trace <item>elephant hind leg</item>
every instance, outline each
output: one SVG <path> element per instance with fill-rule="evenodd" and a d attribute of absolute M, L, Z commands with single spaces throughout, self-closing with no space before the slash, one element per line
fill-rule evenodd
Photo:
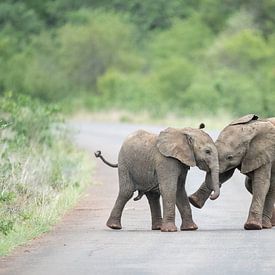
<path fill-rule="evenodd" d="M 162 225 L 162 219 L 160 203 L 160 196 L 159 192 L 155 191 L 151 191 L 146 193 L 146 196 L 148 200 L 150 206 L 152 223 L 152 230 L 160 230 Z"/>
<path fill-rule="evenodd" d="M 275 202 L 275 182 L 273 178 L 271 180 L 271 185 L 268 192 L 266 197 L 263 211 L 263 215 L 262 224 L 263 228 L 269 229 L 273 227 L 275 224 L 274 204 Z"/>
<path fill-rule="evenodd" d="M 271 183 L 271 184 L 275 190 L 275 174 L 274 170 L 275 170 L 273 166 L 272 168 L 272 173 L 271 180 L 272 178 Z M 275 226 L 275 206 L 274 204 L 273 209 L 271 220 L 272 226 Z"/>
<path fill-rule="evenodd" d="M 274 206 L 271 220 L 272 226 L 275 226 L 275 208 Z"/>
<path fill-rule="evenodd" d="M 112 210 L 109 218 L 106 224 L 109 227 L 113 229 L 120 229 L 122 228 L 121 224 L 121 220 L 122 212 L 126 204 L 132 197 L 134 193 L 134 185 L 127 169 L 120 169 L 119 172 L 119 193 L 114 206 Z"/>
<path fill-rule="evenodd" d="M 270 195 L 268 194 L 272 191 L 270 189 L 269 192 L 267 195 L 265 204 L 263 213 L 263 217 L 262 224 L 263 228 L 270 228 L 273 226 L 275 226 L 275 209 L 273 206 L 268 207 L 269 202 L 268 202 Z M 253 194 L 252 185 L 252 180 L 248 177 L 246 177 L 245 182 L 245 186 L 248 191 L 252 194 Z M 269 215 L 270 217 L 271 213 L 267 214 L 264 214 L 272 211 L 267 209 L 269 208 L 273 208 L 271 219 L 270 219 Z M 272 201 L 271 204 L 272 205 Z"/>
<path fill-rule="evenodd" d="M 122 228 L 121 224 L 121 220 L 122 212 L 126 204 L 131 198 L 133 195 L 133 193 L 134 192 L 125 194 L 124 192 L 119 192 L 119 194 L 117 198 L 114 206 L 111 213 L 109 218 L 106 224 L 109 228 L 114 229 L 120 229 Z"/>

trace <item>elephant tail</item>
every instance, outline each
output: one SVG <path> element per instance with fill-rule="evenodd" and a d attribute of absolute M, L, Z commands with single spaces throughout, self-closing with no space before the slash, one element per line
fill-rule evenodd
<path fill-rule="evenodd" d="M 113 164 L 107 161 L 102 155 L 100 150 L 99 150 L 94 153 L 96 158 L 100 158 L 104 163 L 111 167 L 116 168 L 118 167 L 118 164 Z"/>

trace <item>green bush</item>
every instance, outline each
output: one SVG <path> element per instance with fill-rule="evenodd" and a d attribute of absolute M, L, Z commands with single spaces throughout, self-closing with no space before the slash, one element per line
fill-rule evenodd
<path fill-rule="evenodd" d="M 97 79 L 111 67 L 116 67 L 125 70 L 131 69 L 127 65 L 127 60 L 123 59 L 124 52 L 131 52 L 132 42 L 132 27 L 123 22 L 120 15 L 109 13 L 104 13 L 100 11 L 89 12 L 89 13 L 81 11 L 79 13 L 84 13 L 87 19 L 87 23 L 83 25 L 78 25 L 68 24 L 61 28 L 58 33 L 59 35 L 60 46 L 59 53 L 61 65 L 61 69 L 65 71 L 68 78 L 78 89 L 90 90 L 95 87 Z"/>
<path fill-rule="evenodd" d="M 233 67 L 237 69 L 241 69 L 244 71 L 249 71 L 249 67 L 250 68 L 264 64 L 272 57 L 273 48 L 268 45 L 264 39 L 257 31 L 249 30 L 244 30 L 236 34 L 223 41 L 223 47 L 216 53 L 221 63 L 229 67 Z"/>
<path fill-rule="evenodd" d="M 106 72 L 103 76 L 99 78 L 97 86 L 97 90 L 102 101 L 101 106 L 105 106 L 107 108 L 116 108 L 120 109 L 123 108 L 130 111 L 140 111 L 148 109 L 154 101 L 151 94 L 149 89 L 146 86 L 146 84 L 140 75 L 134 74 L 131 75 L 114 70 L 111 70 Z"/>
<path fill-rule="evenodd" d="M 152 62 L 158 62 L 156 66 L 161 67 L 161 63 L 163 59 L 171 58 L 190 58 L 194 62 L 201 58 L 204 50 L 211 42 L 213 38 L 213 35 L 211 31 L 198 17 L 194 15 L 194 16 L 189 18 L 185 20 L 175 20 L 169 29 L 157 33 L 153 36 L 152 40 L 149 44 L 150 56 L 152 56 Z"/>
<path fill-rule="evenodd" d="M 42 230 L 46 230 L 53 221 L 50 217 L 49 211 L 54 211 L 61 195 L 67 190 L 80 190 L 87 182 L 87 177 L 90 173 L 88 164 L 84 154 L 74 147 L 68 138 L 68 134 L 62 122 L 62 118 L 58 112 L 57 106 L 46 106 L 25 96 L 8 93 L 4 97 L 0 97 L 0 103 L 1 107 L 0 116 L 0 192 L 0 234 L 8 236 L 6 237 L 1 236 L 0 241 L 0 254 L 4 253 L 12 247 L 5 248 L 6 241 L 8 241 L 10 234 L 19 234 L 13 238 L 15 242 L 25 240 L 20 234 L 22 227 L 26 228 L 30 227 L 32 232 L 37 230 L 36 220 L 45 225 Z"/>
<path fill-rule="evenodd" d="M 249 112 L 257 112 L 261 115 L 273 115 L 274 92 L 275 86 L 274 76 L 275 38 L 274 24 L 271 19 L 275 4 L 271 0 L 257 1 L 236 1 L 230 0 L 222 2 L 215 0 L 200 1 L 178 0 L 165 1 L 161 0 L 144 2 L 119 0 L 111 1 L 70 0 L 20 1 L 8 0 L 0 4 L 0 94 L 10 90 L 26 94 L 48 103 L 59 102 L 67 112 L 85 108 L 92 111 L 115 109 L 134 111 L 146 111 L 155 116 L 162 116 L 169 113 L 179 114 L 200 115 L 218 112 L 230 113 L 237 116 Z"/>
<path fill-rule="evenodd" d="M 32 34 L 38 33 L 42 28 L 43 24 L 39 18 L 34 10 L 29 8 L 24 1 L 16 2 L 8 0 L 0 3 L 0 26 L 4 32 L 13 32 L 13 34 L 19 36 L 20 39 L 24 39 L 24 36 L 28 36 Z"/>
<path fill-rule="evenodd" d="M 154 85 L 158 91 L 159 95 L 163 101 L 170 105 L 176 104 L 180 104 L 183 95 L 194 80 L 195 70 L 191 62 L 185 61 L 182 57 L 182 59 L 171 58 L 166 60 L 161 64 L 164 65 L 155 72 L 155 81 Z"/>

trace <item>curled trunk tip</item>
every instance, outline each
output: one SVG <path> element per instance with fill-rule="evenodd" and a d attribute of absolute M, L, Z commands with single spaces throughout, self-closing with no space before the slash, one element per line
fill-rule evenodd
<path fill-rule="evenodd" d="M 216 166 L 215 168 L 212 168 L 210 174 L 211 172 L 211 177 L 208 179 L 211 181 L 207 183 L 209 184 L 208 188 L 213 191 L 210 196 L 210 199 L 213 200 L 217 199 L 219 197 L 220 193 L 219 176 L 219 170 Z"/>
<path fill-rule="evenodd" d="M 210 199 L 213 200 L 214 200 L 218 198 L 220 194 L 220 190 L 215 190 L 215 192 L 214 190 L 212 194 L 211 192 Z"/>

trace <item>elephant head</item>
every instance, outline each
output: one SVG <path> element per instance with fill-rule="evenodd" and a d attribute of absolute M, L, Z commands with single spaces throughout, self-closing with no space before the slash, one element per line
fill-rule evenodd
<path fill-rule="evenodd" d="M 222 173 L 238 167 L 242 173 L 246 174 L 257 169 L 267 163 L 272 162 L 275 155 L 275 129 L 273 124 L 267 120 L 258 120 L 257 116 L 253 114 L 250 114 L 234 121 L 222 130 L 216 142 L 216 146 L 218 150 L 220 173 Z"/>
<path fill-rule="evenodd" d="M 207 171 L 207 177 L 211 178 L 211 181 L 207 181 L 210 183 L 208 187 L 214 193 L 209 197 L 213 200 L 219 197 L 219 176 L 218 155 L 217 150 L 213 141 L 209 135 L 203 131 L 199 129 L 189 128 L 178 129 L 170 128 L 165 129 L 167 130 L 162 131 L 158 137 L 157 142 L 157 146 L 161 154 L 167 157 L 171 157 L 177 159 L 182 163 L 190 167 L 197 166 L 202 170 Z"/>

